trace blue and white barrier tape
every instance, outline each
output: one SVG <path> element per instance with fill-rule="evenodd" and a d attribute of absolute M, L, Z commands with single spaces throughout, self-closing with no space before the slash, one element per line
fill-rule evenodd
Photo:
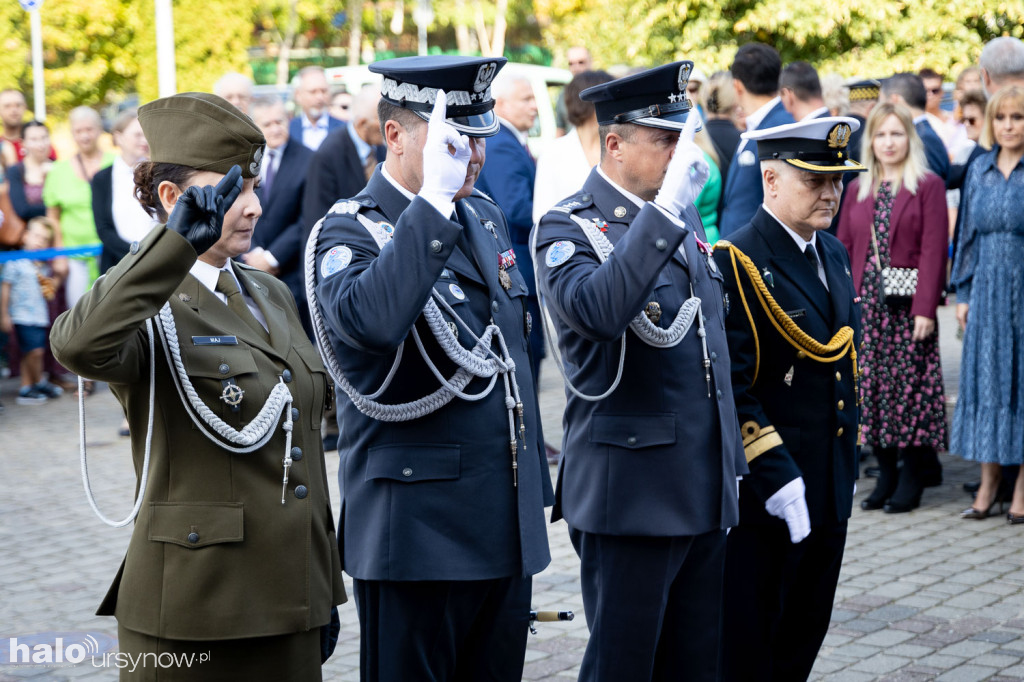
<path fill-rule="evenodd" d="M 0 264 L 11 261 L 24 259 L 41 260 L 49 260 L 59 257 L 85 257 L 98 256 L 102 250 L 102 244 L 64 248 L 56 248 L 26 251 L 0 251 Z"/>

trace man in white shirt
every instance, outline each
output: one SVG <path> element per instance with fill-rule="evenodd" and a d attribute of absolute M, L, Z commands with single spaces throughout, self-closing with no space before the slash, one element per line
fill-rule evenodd
<path fill-rule="evenodd" d="M 328 110 L 330 99 L 327 79 L 323 68 L 316 66 L 302 68 L 297 74 L 298 78 L 294 94 L 295 102 L 301 112 L 290 122 L 289 133 L 291 138 L 297 140 L 310 149 L 316 151 L 330 132 L 344 125 L 343 122 L 329 115 Z"/>

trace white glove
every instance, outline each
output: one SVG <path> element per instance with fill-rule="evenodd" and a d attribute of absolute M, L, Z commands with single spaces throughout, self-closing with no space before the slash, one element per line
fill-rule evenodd
<path fill-rule="evenodd" d="M 809 514 L 805 498 L 805 485 L 802 477 L 797 477 L 782 487 L 767 500 L 765 506 L 768 513 L 785 521 L 790 533 L 792 544 L 799 543 L 809 535 L 810 530 Z"/>
<path fill-rule="evenodd" d="M 465 185 L 468 166 L 472 154 L 468 137 L 460 134 L 446 120 L 446 93 L 439 89 L 428 124 L 426 140 L 423 150 L 423 181 L 419 195 L 431 204 L 445 217 L 449 217 L 454 209 L 454 195 Z M 454 154 L 449 148 L 454 148 Z"/>
<path fill-rule="evenodd" d="M 711 173 L 703 152 L 693 141 L 697 126 L 700 119 L 695 109 L 691 110 L 677 141 L 673 155 L 668 165 L 663 183 L 654 202 L 677 217 L 681 216 L 683 210 L 694 203 Z"/>

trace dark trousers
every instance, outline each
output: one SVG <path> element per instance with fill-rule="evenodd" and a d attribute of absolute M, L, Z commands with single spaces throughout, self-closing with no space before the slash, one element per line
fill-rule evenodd
<path fill-rule="evenodd" d="M 799 544 L 792 544 L 785 523 L 767 525 L 741 525 L 732 529 L 727 541 L 724 598 L 723 657 L 723 680 L 741 682 L 762 681 L 797 682 L 807 679 L 828 628 L 845 545 L 847 523 L 814 528 L 809 536 Z"/>
<path fill-rule="evenodd" d="M 725 532 L 719 530 L 696 536 L 676 537 L 642 537 L 599 535 L 571 529 L 570 536 L 581 562 L 582 597 L 590 636 L 579 674 L 580 682 L 713 681 L 718 679 L 722 579 L 725 550 Z"/>
<path fill-rule="evenodd" d="M 360 662 L 362 682 L 520 682 L 523 672 L 532 590 L 532 578 L 516 577 L 474 581 L 387 581 L 354 580 L 354 594 L 360 622 L 361 645 Z"/>

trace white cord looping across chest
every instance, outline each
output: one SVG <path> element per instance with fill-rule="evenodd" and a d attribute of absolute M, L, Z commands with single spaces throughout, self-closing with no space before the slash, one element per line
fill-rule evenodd
<path fill-rule="evenodd" d="M 629 327 L 642 342 L 653 347 L 663 349 L 675 347 L 684 339 L 696 319 L 703 347 L 705 372 L 709 372 L 710 363 L 701 307 L 701 299 L 693 295 L 693 288 L 691 283 L 690 297 L 681 304 L 671 324 L 666 329 L 654 324 L 642 310 L 631 320 Z M 586 394 L 579 390 L 568 377 L 561 355 L 552 334 L 545 334 L 553 358 L 566 386 L 574 395 L 588 402 L 599 401 L 611 395 L 621 383 L 626 358 L 626 333 L 620 337 L 620 355 L 616 375 L 608 389 L 597 395 Z M 598 258 L 601 264 L 607 262 L 615 247 L 594 222 L 571 213 L 567 216 L 580 227 Z M 539 280 L 539 269 L 535 269 L 535 275 L 541 314 L 546 328 L 553 327 Z M 531 256 L 536 263 L 536 249 L 537 229 L 533 229 L 531 237 Z"/>

